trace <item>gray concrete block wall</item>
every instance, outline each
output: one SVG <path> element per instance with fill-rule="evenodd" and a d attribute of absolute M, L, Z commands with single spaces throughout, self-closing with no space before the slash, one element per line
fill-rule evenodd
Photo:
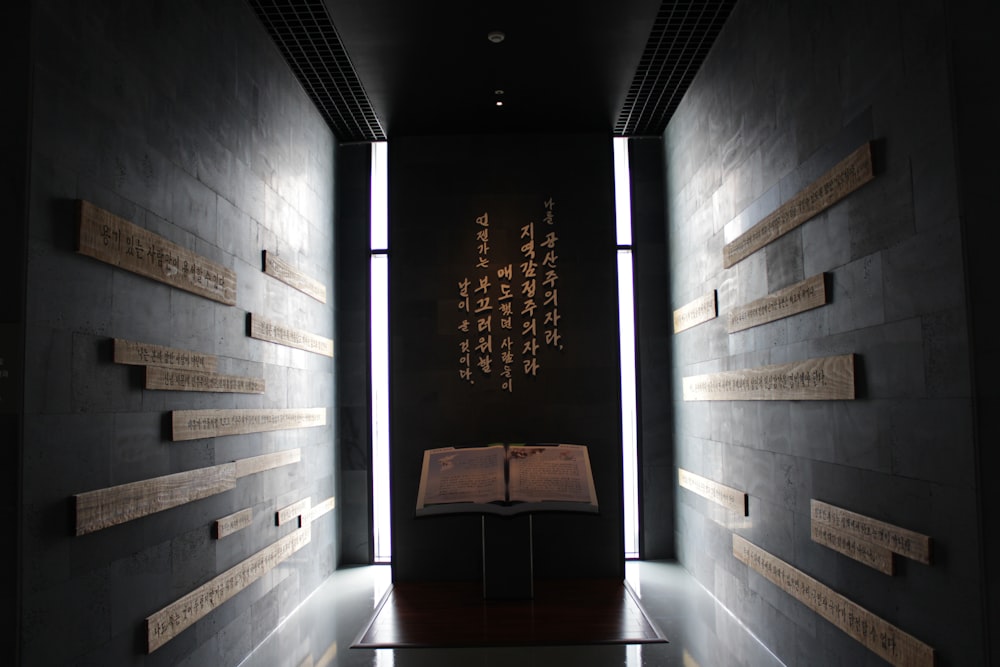
<path fill-rule="evenodd" d="M 971 371 L 952 108 L 948 24 L 944 3 L 787 2 L 783 0 L 745 0 L 739 3 L 664 135 L 671 308 L 717 289 L 720 318 L 672 336 L 676 465 L 750 493 L 750 517 L 741 518 L 677 487 L 676 539 L 680 561 L 788 665 L 876 665 L 882 659 L 732 557 L 732 533 L 739 534 L 935 648 L 938 665 L 984 665 L 984 629 Z M 684 376 L 849 353 L 858 355 L 856 401 L 684 402 L 680 386 Z M 722 267 L 722 247 L 804 188 L 863 141 L 873 141 L 876 180 L 730 269 Z M 927 566 L 896 556 L 897 575 L 885 576 L 811 541 L 809 499 L 817 498 L 933 537 L 934 562 Z M 821 272 L 826 273 L 830 303 L 818 309 L 732 335 L 724 330 L 728 310 Z"/>
<path fill-rule="evenodd" d="M 34 51 L 27 275 L 23 495 L 22 661 L 26 664 L 236 665 L 337 566 L 339 545 L 337 509 L 314 522 L 310 544 L 151 655 L 145 655 L 144 618 L 286 535 L 292 526 L 274 526 L 274 511 L 305 496 L 317 503 L 337 493 L 335 359 L 248 338 L 245 317 L 251 312 L 333 339 L 336 321 L 334 241 L 336 141 L 247 5 L 239 0 L 130 3 L 33 2 Z M 238 282 L 237 305 L 225 306 L 75 253 L 76 199 L 90 202 L 235 271 Z M 73 494 L 292 448 L 301 448 L 302 462 L 238 480 L 236 489 L 84 536 L 74 537 Z M 265 377 L 265 395 L 144 391 L 141 368 L 113 364 L 111 339 L 117 337 L 218 355 L 220 373 Z M 170 441 L 169 412 L 176 409 L 326 407 L 327 426 L 181 442 Z M 327 285 L 328 301 L 325 305 L 262 273 L 261 251 L 266 249 Z M 212 522 L 246 506 L 255 511 L 252 525 L 220 541 L 212 537 Z"/>

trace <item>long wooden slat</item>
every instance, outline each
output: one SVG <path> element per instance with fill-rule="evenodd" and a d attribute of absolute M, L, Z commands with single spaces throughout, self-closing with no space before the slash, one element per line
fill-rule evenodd
<path fill-rule="evenodd" d="M 191 351 L 152 344 L 115 338 L 113 342 L 115 363 L 122 364 L 147 366 L 152 365 L 180 369 L 194 370 L 208 372 L 215 372 L 217 367 L 217 356 L 209 355 Z"/>
<path fill-rule="evenodd" d="M 729 311 L 727 330 L 732 333 L 791 316 L 823 305 L 827 303 L 824 274 L 818 274 L 796 284 Z"/>
<path fill-rule="evenodd" d="M 83 493 L 75 494 L 76 508 L 76 535 L 82 535 L 152 514 L 235 488 L 236 484 L 236 463 L 227 463 L 220 465 L 183 472 Z"/>
<path fill-rule="evenodd" d="M 331 357 L 333 356 L 333 341 L 322 336 L 287 326 L 252 313 L 249 313 L 249 331 L 252 338 L 299 349 Z"/>
<path fill-rule="evenodd" d="M 830 526 L 811 521 L 811 540 L 827 547 L 890 576 L 894 574 L 893 552 L 887 549 Z"/>
<path fill-rule="evenodd" d="M 259 579 L 310 542 L 311 536 L 309 524 L 306 524 L 202 585 L 146 618 L 147 652 L 152 653 L 186 629 Z"/>
<path fill-rule="evenodd" d="M 307 522 L 310 518 L 311 499 L 306 497 L 276 511 L 275 516 L 275 525 L 280 526 L 295 518 L 303 519 Z M 300 520 L 300 526 L 304 521 Z"/>
<path fill-rule="evenodd" d="M 228 393 L 265 393 L 265 378 L 226 375 L 208 372 L 166 368 L 157 366 L 147 366 L 145 376 L 145 388 L 151 390 L 190 391 Z"/>
<path fill-rule="evenodd" d="M 811 521 L 833 527 L 901 555 L 925 564 L 931 564 L 931 537 L 817 500 L 810 499 Z"/>
<path fill-rule="evenodd" d="M 325 285 L 295 268 L 272 253 L 264 249 L 263 254 L 263 264 L 265 273 L 323 303 L 327 301 Z"/>
<path fill-rule="evenodd" d="M 331 496 L 310 509 L 310 521 L 316 520 L 316 519 L 335 508 L 335 497 Z"/>
<path fill-rule="evenodd" d="M 75 495 L 76 535 L 82 535 L 146 516 L 235 488 L 236 479 L 299 461 L 300 449 L 293 449 L 271 454 L 260 455 L 218 465 L 158 477 L 82 493 Z"/>
<path fill-rule="evenodd" d="M 729 268 L 786 233 L 794 229 L 836 203 L 874 178 L 870 142 L 866 142 L 816 180 L 759 222 L 725 246 L 723 253 L 723 267 Z"/>
<path fill-rule="evenodd" d="M 854 354 L 816 358 L 795 362 L 685 377 L 683 379 L 683 401 L 745 400 L 849 400 L 855 398 L 854 367 Z"/>
<path fill-rule="evenodd" d="M 301 458 L 301 452 L 300 448 L 296 448 L 237 460 L 236 464 L 236 478 L 241 478 L 268 470 L 299 462 Z"/>
<path fill-rule="evenodd" d="M 717 317 L 718 308 L 717 301 L 717 291 L 713 290 L 712 292 L 696 299 L 675 310 L 673 314 L 673 321 L 674 333 L 680 332 Z"/>
<path fill-rule="evenodd" d="M 678 467 L 678 477 L 679 485 L 709 500 L 726 508 L 737 512 L 743 516 L 748 516 L 748 494 L 737 489 L 722 484 L 683 469 Z"/>
<path fill-rule="evenodd" d="M 281 430 L 320 426 L 326 424 L 326 408 L 258 409 L 226 409 L 176 410 L 172 412 L 172 440 L 178 441 Z"/>
<path fill-rule="evenodd" d="M 237 278 L 234 271 L 98 207 L 87 201 L 78 200 L 78 252 L 128 271 L 227 305 L 236 305 Z"/>
<path fill-rule="evenodd" d="M 733 552 L 735 557 L 755 571 L 892 665 L 908 667 L 932 667 L 934 663 L 934 649 L 794 567 L 736 534 L 733 534 Z"/>
<path fill-rule="evenodd" d="M 216 539 L 221 539 L 251 525 L 253 517 L 253 513 L 252 508 L 246 508 L 239 511 L 221 518 L 215 521 L 213 533 Z"/>

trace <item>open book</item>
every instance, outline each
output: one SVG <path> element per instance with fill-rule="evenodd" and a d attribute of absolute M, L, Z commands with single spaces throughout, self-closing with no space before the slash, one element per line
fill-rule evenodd
<path fill-rule="evenodd" d="M 525 512 L 555 510 L 559 511 L 598 512 L 598 506 L 587 446 L 567 444 L 496 444 L 480 447 L 453 448 L 448 447 L 425 450 L 423 460 L 416 509 L 416 516 L 468 512 L 510 515 Z"/>

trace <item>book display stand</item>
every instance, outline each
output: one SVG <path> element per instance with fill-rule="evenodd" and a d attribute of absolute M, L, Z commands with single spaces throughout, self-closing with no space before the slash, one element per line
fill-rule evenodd
<path fill-rule="evenodd" d="M 499 516 L 483 513 L 482 521 L 483 595 L 484 599 L 532 599 L 533 593 L 532 514 L 526 514 L 510 517 Z"/>

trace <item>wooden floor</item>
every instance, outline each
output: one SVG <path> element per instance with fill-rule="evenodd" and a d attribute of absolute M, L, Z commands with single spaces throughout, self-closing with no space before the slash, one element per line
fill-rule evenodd
<path fill-rule="evenodd" d="M 353 646 L 360 648 L 447 647 L 649 643 L 666 641 L 651 623 L 624 581 L 610 580 L 554 580 L 534 582 L 534 598 L 525 600 L 484 600 L 480 582 L 400 583 L 392 586 L 376 609 L 371 621 Z"/>

